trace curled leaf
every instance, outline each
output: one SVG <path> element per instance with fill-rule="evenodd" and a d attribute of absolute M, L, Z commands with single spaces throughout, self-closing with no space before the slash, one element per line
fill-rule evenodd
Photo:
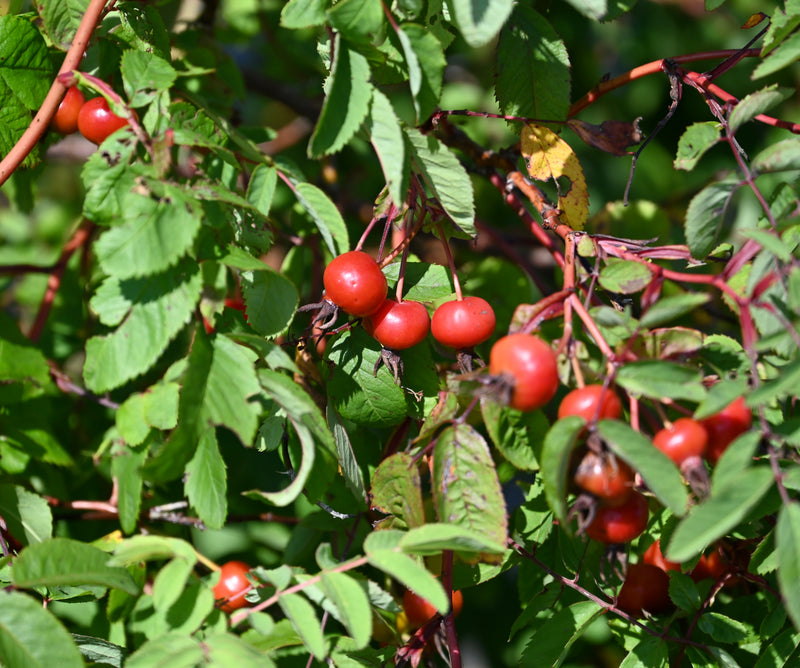
<path fill-rule="evenodd" d="M 631 122 L 615 120 L 608 120 L 599 125 L 590 124 L 576 119 L 568 120 L 567 124 L 584 142 L 593 147 L 617 156 L 633 154 L 627 148 L 639 144 L 644 137 L 639 127 L 640 117 Z"/>

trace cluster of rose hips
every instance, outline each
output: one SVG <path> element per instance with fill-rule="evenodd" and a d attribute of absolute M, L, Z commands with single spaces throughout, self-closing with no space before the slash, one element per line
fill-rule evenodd
<path fill-rule="evenodd" d="M 110 109 L 107 100 L 103 97 L 97 97 L 86 100 L 82 92 L 77 87 L 73 86 L 68 89 L 51 122 L 51 127 L 57 132 L 63 135 L 71 134 L 78 131 L 88 140 L 99 145 L 114 132 L 128 125 L 129 121 L 114 114 Z"/>

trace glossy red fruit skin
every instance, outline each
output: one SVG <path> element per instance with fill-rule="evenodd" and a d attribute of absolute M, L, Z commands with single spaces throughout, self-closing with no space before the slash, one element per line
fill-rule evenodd
<path fill-rule="evenodd" d="M 51 128 L 60 134 L 65 135 L 71 134 L 78 131 L 78 118 L 80 110 L 85 102 L 85 97 L 77 87 L 73 86 L 68 89 L 51 122 Z"/>
<path fill-rule="evenodd" d="M 495 330 L 496 320 L 494 312 L 490 304 L 485 300 L 476 296 L 468 296 L 459 301 L 445 302 L 436 309 L 431 320 L 431 333 L 438 342 L 447 347 L 457 349 L 465 349 L 473 347 L 487 340 Z"/>
<path fill-rule="evenodd" d="M 652 565 L 644 563 L 629 564 L 625 579 L 618 595 L 617 607 L 634 617 L 641 617 L 644 611 L 654 614 L 669 609 L 672 605 L 669 595 L 669 578 L 664 570 Z"/>
<path fill-rule="evenodd" d="M 78 117 L 78 130 L 88 140 L 99 145 L 109 136 L 119 129 L 129 125 L 129 121 L 116 115 L 110 110 L 107 100 L 101 96 L 86 101 L 81 108 Z"/>
<path fill-rule="evenodd" d="M 680 572 L 682 568 L 681 564 L 679 563 L 666 560 L 660 548 L 660 541 L 658 540 L 651 544 L 645 552 L 642 558 L 643 563 L 655 566 L 666 572 L 671 570 Z"/>
<path fill-rule="evenodd" d="M 426 337 L 430 329 L 430 319 L 427 309 L 420 302 L 405 300 L 401 302 L 386 299 L 381 307 L 364 321 L 365 330 L 383 346 L 393 350 L 401 350 L 409 348 L 423 341 Z"/>
<path fill-rule="evenodd" d="M 624 504 L 630 497 L 633 492 L 635 477 L 633 470 L 624 461 L 612 456 L 602 456 L 588 450 L 577 467 L 573 476 L 574 483 L 582 489 L 592 494 L 600 500 L 602 505 L 612 507 Z"/>
<path fill-rule="evenodd" d="M 410 590 L 406 590 L 403 595 L 403 599 L 402 604 L 409 626 L 416 629 L 422 626 L 430 620 L 437 612 L 435 608 L 425 599 L 416 594 Z M 463 596 L 460 590 L 453 590 L 451 599 L 452 605 L 452 613 L 455 618 L 460 614 L 463 606 Z"/>
<path fill-rule="evenodd" d="M 376 312 L 385 302 L 388 290 L 387 281 L 377 262 L 368 253 L 361 251 L 349 251 L 335 258 L 327 265 L 323 277 L 323 281 L 327 298 L 348 314 L 358 317 L 366 317 Z"/>
<path fill-rule="evenodd" d="M 558 410 L 558 418 L 574 415 L 582 416 L 588 423 L 594 419 L 620 419 L 623 411 L 622 403 L 616 393 L 609 388 L 603 391 L 603 386 L 595 384 L 572 390 L 562 400 Z"/>
<path fill-rule="evenodd" d="M 746 405 L 743 397 L 739 397 L 719 412 L 701 421 L 708 434 L 708 443 L 705 455 L 710 464 L 715 464 L 733 440 L 750 429 L 752 425 L 752 413 Z"/>
<path fill-rule="evenodd" d="M 508 375 L 513 378 L 513 388 L 510 402 L 510 406 L 519 410 L 534 410 L 547 404 L 556 393 L 559 382 L 556 356 L 547 342 L 533 335 L 516 333 L 504 337 L 498 340 L 491 349 L 489 367 L 490 373 L 495 376 Z"/>
<path fill-rule="evenodd" d="M 701 423 L 691 418 L 686 417 L 677 419 L 670 428 L 664 428 L 655 434 L 653 441 L 654 446 L 679 465 L 691 457 L 701 457 L 705 454 L 708 443 L 708 433 Z"/>
<path fill-rule="evenodd" d="M 599 506 L 592 522 L 586 528 L 585 533 L 592 539 L 605 544 L 621 544 L 629 542 L 643 533 L 646 528 L 649 516 L 649 506 L 646 498 L 638 492 L 633 492 L 630 497 L 624 504 L 614 507 Z"/>
<path fill-rule="evenodd" d="M 252 587 L 251 582 L 247 579 L 247 574 L 250 570 L 250 566 L 242 561 L 229 561 L 221 566 L 220 577 L 217 583 L 213 588 L 213 594 L 219 608 L 228 613 L 238 609 L 251 605 L 244 597 L 244 593 Z"/>

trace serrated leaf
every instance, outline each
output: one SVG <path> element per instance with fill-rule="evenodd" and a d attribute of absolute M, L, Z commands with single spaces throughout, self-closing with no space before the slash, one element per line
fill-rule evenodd
<path fill-rule="evenodd" d="M 246 271 L 241 274 L 241 281 L 246 310 L 246 318 L 251 327 L 265 337 L 275 337 L 286 330 L 294 317 L 299 301 L 297 290 L 292 282 L 279 273 L 265 266 L 262 271 Z"/>
<path fill-rule="evenodd" d="M 209 427 L 200 436 L 195 454 L 186 467 L 185 491 L 190 503 L 197 511 L 200 518 L 209 529 L 219 529 L 223 527 L 227 514 L 227 479 L 225 462 L 220 454 L 214 427 Z"/>
<path fill-rule="evenodd" d="M 434 34 L 417 24 L 405 23 L 397 30 L 396 34 L 402 48 L 408 67 L 410 88 L 416 116 L 416 120 L 419 125 L 426 120 L 438 105 L 441 95 L 443 74 L 446 63 L 441 44 Z"/>
<path fill-rule="evenodd" d="M 744 97 L 738 102 L 729 115 L 728 122 L 731 134 L 735 133 L 742 125 L 781 102 L 795 92 L 789 89 L 780 89 L 774 84 L 758 91 L 751 93 Z"/>
<path fill-rule="evenodd" d="M 793 137 L 777 142 L 773 143 L 756 155 L 753 159 L 751 165 L 752 170 L 758 174 L 762 174 L 769 173 L 800 169 L 800 138 Z"/>
<path fill-rule="evenodd" d="M 800 59 L 800 33 L 796 33 L 786 39 L 765 58 L 758 64 L 751 75 L 754 80 L 771 74 L 791 64 Z"/>
<path fill-rule="evenodd" d="M 246 195 L 247 200 L 265 217 L 269 215 L 277 183 L 277 171 L 275 167 L 262 164 L 256 166 L 251 175 L 248 184 Z M 237 251 L 243 252 L 235 246 L 231 246 L 230 250 L 235 253 Z M 244 269 L 251 269 L 254 267 L 240 267 Z"/>
<path fill-rule="evenodd" d="M 616 379 L 617 384 L 633 394 L 651 397 L 658 400 L 665 398 L 682 399 L 699 402 L 705 397 L 705 390 L 702 384 L 702 378 L 699 370 L 672 362 L 656 360 L 644 360 L 627 364 L 621 368 Z"/>
<path fill-rule="evenodd" d="M 522 654 L 521 665 L 534 665 L 542 667 L 556 667 L 561 665 L 565 659 L 571 647 L 583 634 L 589 625 L 605 612 L 604 608 L 591 601 L 584 601 L 570 605 L 557 612 L 553 616 L 538 627 L 528 642 Z"/>
<path fill-rule="evenodd" d="M 51 2 L 39 3 L 37 8 L 45 31 L 52 42 L 62 51 L 66 51 L 72 43 L 79 25 L 89 5 L 89 0 L 71 0 L 67 2 Z"/>
<path fill-rule="evenodd" d="M 400 123 L 388 98 L 379 89 L 373 89 L 370 110 L 366 120 L 366 125 L 370 140 L 379 160 L 388 189 L 393 202 L 400 203 L 404 201 L 409 181 L 409 161 Z"/>
<path fill-rule="evenodd" d="M 735 179 L 715 182 L 705 187 L 690 201 L 686 214 L 684 226 L 687 242 L 693 257 L 697 259 L 703 259 L 711 252 L 722 239 L 724 215 L 730 203 L 731 198 L 739 184 Z"/>
<path fill-rule="evenodd" d="M 410 530 L 401 539 L 400 544 L 404 551 L 419 555 L 428 556 L 438 554 L 444 550 L 451 550 L 457 553 L 464 561 L 473 561 L 478 558 L 493 562 L 506 551 L 505 542 L 497 542 L 492 536 L 488 536 L 470 529 L 453 524 L 433 523 L 428 523 Z"/>
<path fill-rule="evenodd" d="M 298 594 L 288 594 L 280 597 L 278 602 L 282 610 L 291 623 L 296 632 L 300 635 L 309 651 L 319 660 L 323 660 L 327 654 L 327 646 L 322 629 L 311 604 L 304 598 Z"/>
<path fill-rule="evenodd" d="M 111 666 L 113 668 L 122 668 L 123 663 L 127 653 L 125 648 L 110 642 L 95 637 L 72 633 L 72 638 L 84 659 L 88 662 L 95 665 Z"/>
<path fill-rule="evenodd" d="M 327 387 L 328 395 L 340 416 L 358 424 L 376 424 L 389 425 L 398 423 L 406 417 L 406 402 L 403 390 L 395 383 L 391 373 L 386 369 L 380 369 L 375 377 L 373 369 L 380 356 L 380 346 L 360 328 L 342 334 L 329 347 L 328 358 L 335 366 Z"/>
<path fill-rule="evenodd" d="M 152 102 L 160 95 L 171 88 L 177 78 L 177 72 L 167 60 L 153 53 L 144 51 L 127 50 L 122 53 L 120 68 L 123 79 L 123 85 L 131 107 L 136 108 L 144 106 Z"/>
<path fill-rule="evenodd" d="M 357 649 L 362 649 L 369 643 L 372 632 L 372 614 L 369 600 L 362 585 L 347 574 L 335 572 L 323 572 L 321 576 L 322 580 L 322 587 L 327 597 L 334 605 L 338 611 L 340 620 L 352 638 Z"/>
<path fill-rule="evenodd" d="M 385 18 L 382 3 L 378 0 L 341 0 L 327 11 L 328 19 L 333 29 L 342 34 L 345 39 L 359 44 L 380 43 L 383 32 Z"/>
<path fill-rule="evenodd" d="M 504 114 L 535 119 L 543 122 L 564 120 L 567 116 L 571 101 L 571 81 L 569 56 L 564 43 L 547 20 L 528 5 L 519 2 L 501 33 L 497 48 L 496 73 L 496 95 L 500 108 Z"/>
<path fill-rule="evenodd" d="M 721 125 L 715 121 L 690 124 L 679 140 L 676 156 L 673 164 L 675 168 L 688 171 L 692 171 L 704 154 L 721 140 Z"/>
<path fill-rule="evenodd" d="M 614 453 L 629 464 L 641 475 L 645 483 L 655 496 L 677 516 L 685 516 L 689 503 L 689 496 L 678 469 L 673 461 L 654 446 L 650 440 L 621 421 L 609 420 L 601 420 L 598 424 L 598 432 Z"/>
<path fill-rule="evenodd" d="M 714 489 L 711 496 L 690 510 L 686 517 L 680 522 L 671 536 L 665 555 L 668 560 L 680 562 L 686 561 L 696 556 L 712 543 L 735 528 L 768 491 L 774 482 L 771 471 L 766 468 L 750 468 L 728 479 Z"/>
<path fill-rule="evenodd" d="M 498 402 L 487 400 L 481 400 L 481 413 L 488 433 L 494 444 L 503 456 L 518 469 L 531 471 L 539 468 L 537 452 L 541 452 L 541 445 L 550 426 L 542 411 L 519 411 L 501 406 Z"/>
<path fill-rule="evenodd" d="M 53 520 L 50 506 L 44 498 L 17 485 L 5 484 L 0 484 L 0 516 L 4 520 L 7 531 L 24 546 L 45 541 L 52 537 Z"/>
<path fill-rule="evenodd" d="M 783 506 L 779 512 L 776 530 L 776 548 L 778 560 L 777 576 L 784 604 L 796 630 L 800 627 L 800 505 L 793 503 Z"/>
<path fill-rule="evenodd" d="M 722 643 L 738 643 L 748 636 L 749 632 L 746 626 L 739 621 L 715 611 L 708 611 L 699 617 L 698 624 L 698 628 L 711 637 L 714 641 Z"/>
<path fill-rule="evenodd" d="M 421 174 L 426 184 L 430 187 L 449 217 L 463 232 L 471 237 L 475 236 L 476 232 L 474 225 L 474 195 L 471 181 L 466 171 L 452 151 L 433 136 L 425 135 L 412 128 L 406 128 L 405 133 L 410 145 L 412 164 Z"/>
<path fill-rule="evenodd" d="M 156 666 L 169 666 L 173 668 L 192 668 L 204 662 L 205 656 L 198 640 L 190 635 L 174 631 L 149 640 L 139 647 L 125 662 L 125 668 L 152 668 Z"/>
<path fill-rule="evenodd" d="M 139 279 L 124 281 L 114 278 L 107 279 L 106 283 L 119 299 L 128 303 L 130 309 L 124 322 L 111 334 L 93 337 L 86 343 L 86 360 L 83 372 L 87 387 L 95 392 L 103 392 L 117 387 L 148 370 L 189 320 L 200 297 L 202 285 L 202 277 L 196 264 L 186 262 L 166 272 Z"/>
<path fill-rule="evenodd" d="M 761 649 L 759 658 L 753 668 L 788 668 L 791 660 L 796 660 L 797 656 L 796 652 L 800 644 L 800 635 L 793 629 L 786 629 L 781 633 L 771 642 Z M 773 634 L 767 634 L 762 632 L 762 637 L 768 637 Z"/>
<path fill-rule="evenodd" d="M 19 592 L 2 591 L 0 595 L 0 664 L 11 667 L 18 666 L 28 668 L 51 668 L 55 666 L 62 668 L 81 668 L 85 665 L 71 636 L 54 615 L 49 612 L 42 606 L 41 602 Z"/>
<path fill-rule="evenodd" d="M 120 525 L 124 533 L 132 533 L 136 528 L 141 508 L 143 481 L 141 469 L 148 454 L 148 447 L 137 448 L 121 445 L 112 451 L 111 472 L 118 484 L 118 510 Z"/>
<path fill-rule="evenodd" d="M 506 508 L 501 487 L 489 449 L 483 437 L 468 424 L 458 424 L 444 429 L 439 433 L 433 453 L 432 481 L 434 504 L 440 521 L 472 531 L 499 545 L 505 545 L 508 535 Z"/>
<path fill-rule="evenodd" d="M 416 464 L 410 455 L 403 453 L 395 453 L 382 461 L 371 477 L 370 497 L 372 506 L 381 512 L 393 516 L 391 527 L 401 529 L 422 526 L 425 521 L 420 475 Z"/>
<path fill-rule="evenodd" d="M 327 85 L 327 92 L 320 115 L 308 146 L 308 155 L 312 158 L 319 158 L 325 155 L 338 152 L 356 134 L 367 114 L 371 95 L 370 70 L 367 60 L 363 55 L 349 48 L 338 34 L 334 43 L 334 61 Z"/>
<path fill-rule="evenodd" d="M 691 577 L 682 573 L 678 573 L 671 576 L 669 580 L 669 596 L 675 605 L 682 610 L 690 612 L 699 610 L 703 601 L 695 583 Z"/>
<path fill-rule="evenodd" d="M 476 48 L 486 45 L 493 39 L 504 25 L 514 6 L 513 0 L 446 0 L 455 23 L 464 39 L 471 47 Z"/>
<path fill-rule="evenodd" d="M 295 184 L 293 191 L 299 203 L 306 211 L 316 225 L 331 254 L 337 256 L 349 250 L 349 239 L 347 229 L 341 214 L 335 205 L 323 191 L 309 183 L 304 182 Z"/>
<path fill-rule="evenodd" d="M 361 501 L 368 499 L 365 480 L 357 460 L 347 431 L 332 406 L 328 405 L 326 411 L 328 424 L 333 436 L 341 472 L 348 487 L 352 492 L 355 498 Z M 374 484 L 374 473 L 373 475 L 373 486 Z"/>
<path fill-rule="evenodd" d="M 12 581 L 17 588 L 72 586 L 89 586 L 108 587 L 122 590 L 132 595 L 139 594 L 139 589 L 126 569 L 107 565 L 110 556 L 105 552 L 80 541 L 64 538 L 53 538 L 26 547 L 14 561 L 12 569 Z"/>
<path fill-rule="evenodd" d="M 657 327 L 673 321 L 700 308 L 710 300 L 710 295 L 703 293 L 687 293 L 663 297 L 650 306 L 640 319 L 641 326 L 647 328 Z"/>
<path fill-rule="evenodd" d="M 544 490 L 548 503 L 556 518 L 566 530 L 568 526 L 566 522 L 567 512 L 566 498 L 567 492 L 567 476 L 569 468 L 571 453 L 578 444 L 585 426 L 585 421 L 577 416 L 569 416 L 555 422 L 546 434 L 540 458 L 541 474 Z"/>
<path fill-rule="evenodd" d="M 642 290 L 651 282 L 653 275 L 646 265 L 640 262 L 615 258 L 609 258 L 605 266 L 601 269 L 599 281 L 604 290 L 622 294 L 633 294 Z"/>
<path fill-rule="evenodd" d="M 556 181 L 558 190 L 558 207 L 562 211 L 561 218 L 574 230 L 582 230 L 588 217 L 589 203 L 588 190 L 582 166 L 572 148 L 554 132 L 545 126 L 528 124 L 523 129 L 521 135 L 521 153 L 526 162 L 527 170 L 531 177 L 540 181 Z M 564 185 L 563 180 L 568 180 L 570 184 Z"/>

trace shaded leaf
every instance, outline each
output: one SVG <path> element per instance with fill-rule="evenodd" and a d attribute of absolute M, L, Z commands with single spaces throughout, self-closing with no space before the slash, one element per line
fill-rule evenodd
<path fill-rule="evenodd" d="M 784 604 L 796 630 L 800 627 L 800 505 L 792 503 L 787 506 L 783 506 L 779 512 L 775 535 L 778 564 L 777 576 Z"/>
<path fill-rule="evenodd" d="M 474 48 L 483 46 L 490 42 L 500 30 L 510 14 L 513 7 L 513 0 L 447 0 L 447 4 L 456 25 L 467 43 Z"/>
<path fill-rule="evenodd" d="M 547 501 L 556 518 L 563 527 L 568 531 L 566 498 L 567 492 L 567 477 L 572 453 L 584 431 L 585 421 L 577 416 L 569 416 L 553 423 L 545 438 L 540 459 L 541 469 L 541 476 Z"/>
<path fill-rule="evenodd" d="M 553 616 L 538 627 L 528 642 L 522 654 L 521 664 L 526 665 L 534 665 L 544 667 L 553 667 L 560 666 L 566 658 L 572 645 L 581 637 L 589 625 L 605 612 L 604 608 L 591 601 L 583 601 L 571 605 L 557 612 Z"/>
<path fill-rule="evenodd" d="M 416 464 L 410 455 L 403 453 L 395 453 L 382 461 L 371 477 L 371 486 L 370 493 L 372 507 L 392 517 L 391 526 L 398 529 L 418 527 L 424 524 L 425 519 L 419 471 Z"/>
<path fill-rule="evenodd" d="M 684 226 L 687 242 L 693 257 L 697 259 L 704 259 L 722 239 L 723 218 L 734 192 L 738 186 L 738 181 L 730 179 L 712 183 L 704 188 L 690 201 L 686 214 Z"/>

